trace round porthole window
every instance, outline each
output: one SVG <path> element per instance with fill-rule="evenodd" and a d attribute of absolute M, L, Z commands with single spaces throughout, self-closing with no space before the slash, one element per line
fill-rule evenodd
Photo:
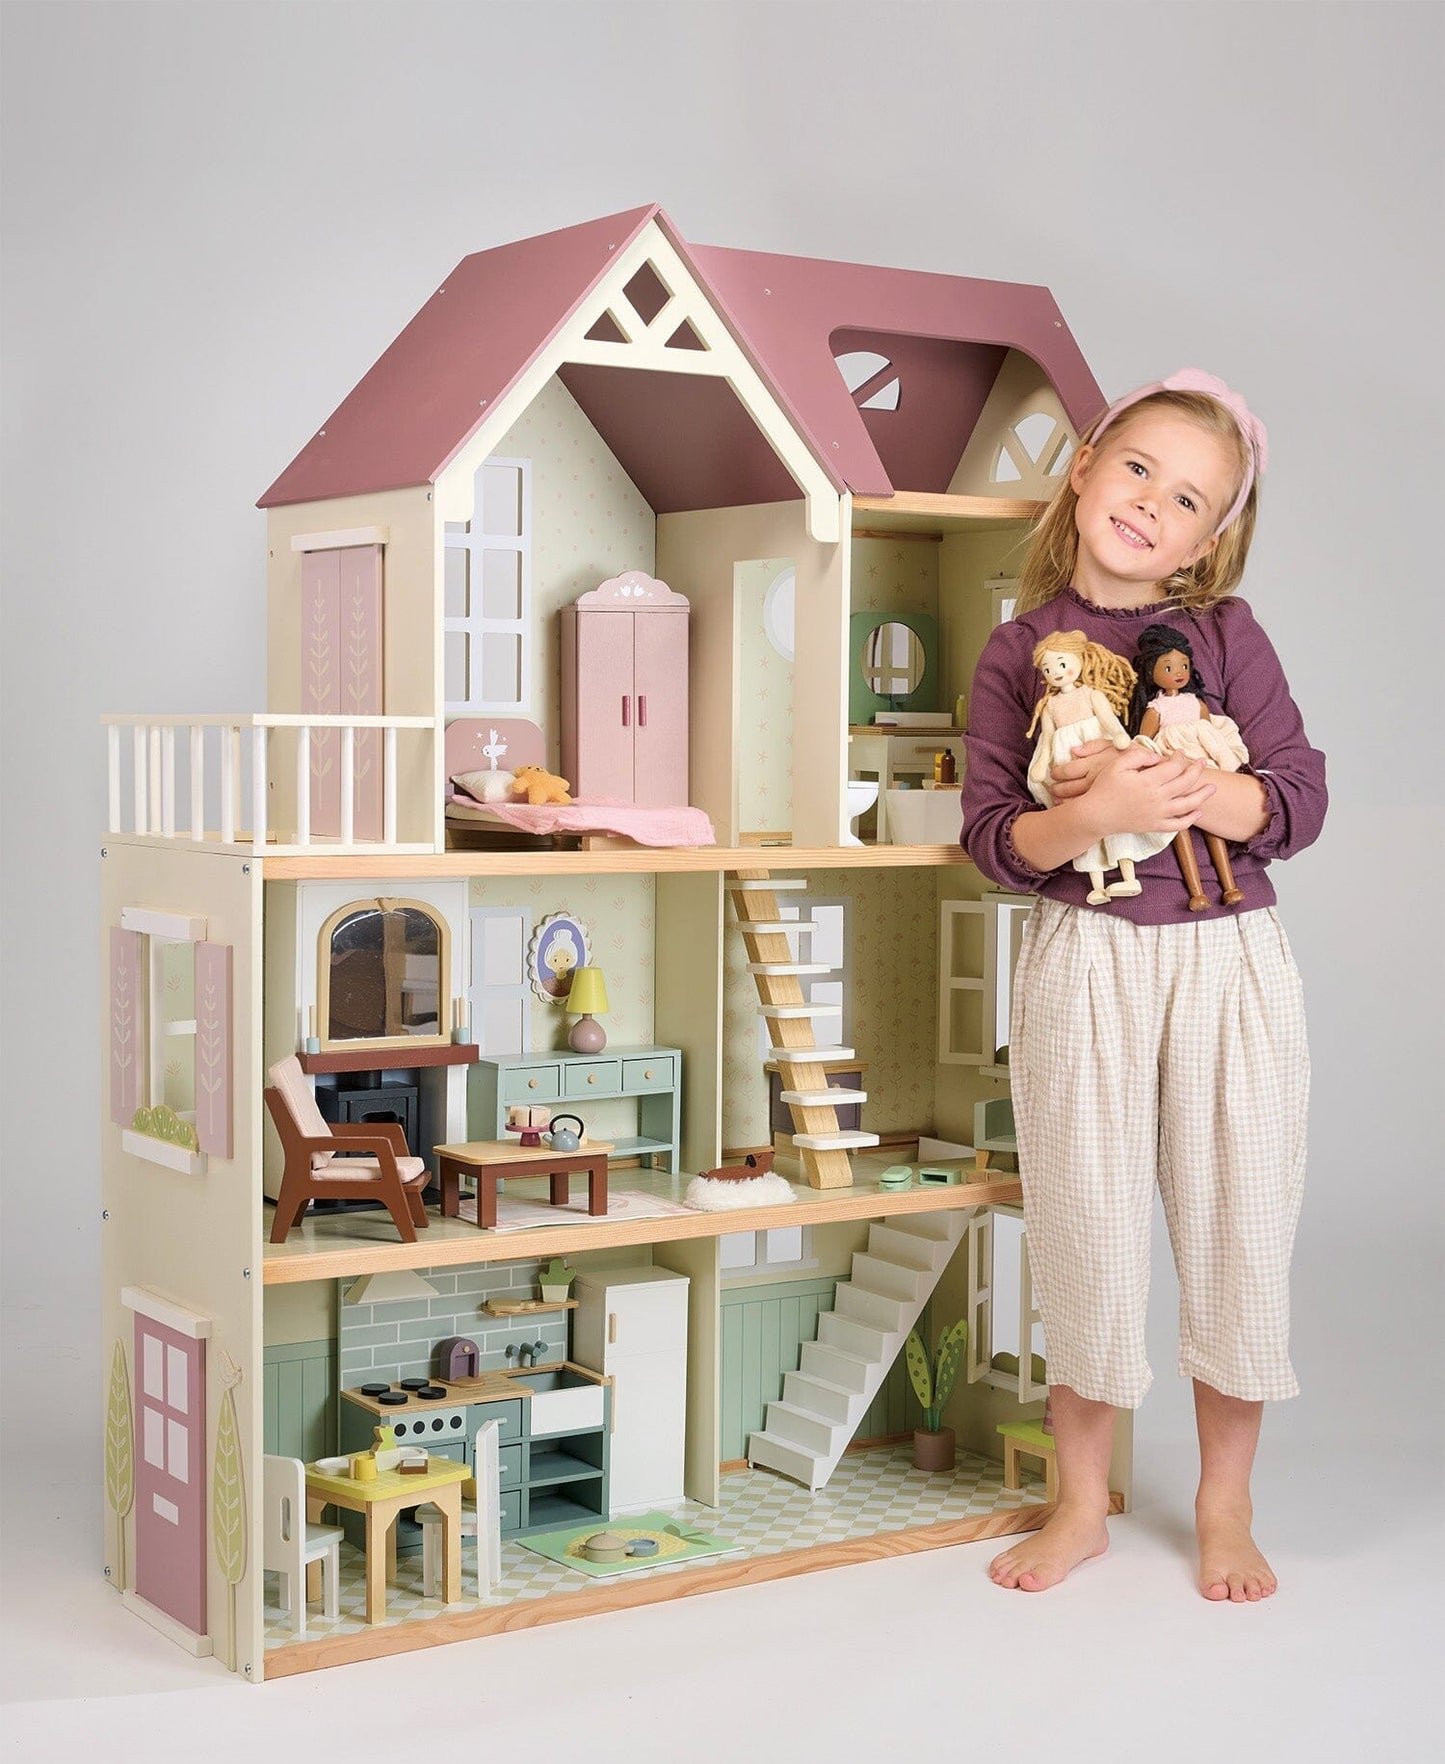
<path fill-rule="evenodd" d="M 789 565 L 772 580 L 765 593 L 763 605 L 763 618 L 765 633 L 772 647 L 785 659 L 791 662 L 794 658 L 795 582 L 795 568 Z"/>

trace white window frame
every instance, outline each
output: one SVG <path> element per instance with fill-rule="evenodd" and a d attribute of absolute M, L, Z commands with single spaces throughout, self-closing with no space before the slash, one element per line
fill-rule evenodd
<path fill-rule="evenodd" d="M 468 612 L 461 617 L 446 614 L 446 585 L 443 581 L 443 644 L 453 633 L 463 633 L 468 699 L 445 701 L 446 714 L 526 715 L 531 707 L 532 667 L 530 632 L 532 573 L 532 460 L 491 456 L 483 462 L 474 475 L 472 519 L 465 523 L 445 523 L 443 573 L 446 553 L 459 550 L 468 552 Z M 488 618 L 483 611 L 483 556 L 488 550 L 517 553 L 519 590 L 518 617 L 509 619 Z M 518 651 L 518 690 L 515 699 L 490 699 L 479 696 L 482 673 L 482 655 L 488 635 L 515 635 Z M 493 536 L 485 531 L 484 483 L 486 471 L 501 468 L 519 473 L 519 533 Z"/>
<path fill-rule="evenodd" d="M 790 1271 L 801 1272 L 816 1268 L 818 1264 L 813 1252 L 811 1227 L 804 1226 L 747 1232 L 721 1234 L 719 1238 L 719 1274 L 725 1278 Z M 800 1255 L 790 1258 L 777 1253 L 781 1246 L 775 1241 L 796 1230 L 801 1230 Z M 747 1240 L 751 1240 L 751 1261 L 723 1262 L 723 1244 L 732 1244 L 740 1251 L 744 1249 Z"/>
<path fill-rule="evenodd" d="M 533 993 L 528 976 L 529 913 L 523 907 L 471 907 L 470 912 L 470 952 L 469 1003 L 472 1037 L 485 1057 L 503 1057 L 531 1051 L 531 1013 Z M 482 963 L 485 944 L 485 923 L 513 919 L 518 927 L 519 966 L 515 981 L 486 984 L 483 978 Z M 521 1041 L 517 1048 L 500 1048 L 488 1044 L 486 1037 L 487 1015 L 485 1006 L 488 999 L 520 1001 Z"/>
<path fill-rule="evenodd" d="M 990 582 L 991 592 L 992 626 L 997 626 L 1013 619 L 1019 591 L 1019 580 L 999 578 Z"/>
<path fill-rule="evenodd" d="M 1021 1404 L 1044 1400 L 1048 1386 L 1034 1381 L 1032 1371 L 1034 1329 L 1042 1323 L 1034 1298 L 1027 1238 L 1021 1206 L 1001 1204 L 979 1209 L 970 1216 L 967 1229 L 967 1315 L 969 1330 L 966 1352 L 967 1382 L 982 1382 L 1015 1395 Z M 997 1216 L 1018 1220 L 1017 1267 L 1018 1374 L 993 1369 L 995 1300 L 998 1286 L 994 1221 Z"/>
<path fill-rule="evenodd" d="M 161 912 L 143 908 L 123 907 L 120 927 L 145 937 L 144 957 L 147 980 L 144 998 L 145 1026 L 137 1044 L 145 1049 L 146 1064 L 141 1087 L 148 1108 L 165 1102 L 165 1051 L 176 1042 L 189 1042 L 193 1071 L 196 1018 L 167 1021 L 162 1003 L 165 946 L 186 945 L 191 947 L 193 1008 L 194 1012 L 194 946 L 206 938 L 207 921 L 201 917 Z M 163 1141 L 125 1127 L 121 1131 L 122 1148 L 138 1158 L 189 1174 L 203 1174 L 207 1167 L 207 1154 Z M 195 1125 L 196 1111 L 194 1107 L 176 1114 Z"/>

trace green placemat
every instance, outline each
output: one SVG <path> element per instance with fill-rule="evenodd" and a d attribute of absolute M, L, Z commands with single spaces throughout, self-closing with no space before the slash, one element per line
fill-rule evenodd
<path fill-rule="evenodd" d="M 541 1533 L 523 1535 L 514 1540 L 519 1546 L 595 1578 L 611 1577 L 623 1573 L 712 1556 L 742 1548 L 736 1543 L 697 1530 L 685 1521 L 674 1519 L 663 1513 L 648 1513 L 610 1522 L 600 1514 L 590 1522 Z M 629 1540 L 645 1538 L 654 1540 L 658 1546 L 656 1554 L 629 1558 L 616 1562 L 593 1562 L 581 1554 L 581 1544 L 599 1531 L 615 1532 Z"/>

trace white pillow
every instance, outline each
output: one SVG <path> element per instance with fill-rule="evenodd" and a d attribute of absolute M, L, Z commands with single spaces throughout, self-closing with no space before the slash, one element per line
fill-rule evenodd
<path fill-rule="evenodd" d="M 507 770 L 481 770 L 452 776 L 452 783 L 476 801 L 484 803 L 510 801 L 514 774 Z"/>

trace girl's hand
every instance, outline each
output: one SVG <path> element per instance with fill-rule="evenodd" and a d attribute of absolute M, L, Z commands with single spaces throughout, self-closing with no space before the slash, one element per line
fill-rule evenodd
<path fill-rule="evenodd" d="M 1111 740 L 1100 738 L 1072 747 L 1072 759 L 1053 768 L 1048 776 L 1049 787 L 1056 800 L 1060 801 L 1081 795 L 1086 791 L 1098 772 L 1104 756 L 1120 751 Z"/>
<path fill-rule="evenodd" d="M 1080 798 L 1079 808 L 1096 837 L 1128 832 L 1152 833 L 1180 831 L 1192 825 L 1196 814 L 1215 792 L 1215 785 L 1207 780 L 1206 762 L 1174 756 L 1162 757 L 1135 743 L 1125 748 L 1087 756 L 1060 769 L 1068 771 L 1077 763 L 1094 769 L 1086 782 L 1072 780 L 1055 792 L 1061 799 L 1066 788 Z"/>

